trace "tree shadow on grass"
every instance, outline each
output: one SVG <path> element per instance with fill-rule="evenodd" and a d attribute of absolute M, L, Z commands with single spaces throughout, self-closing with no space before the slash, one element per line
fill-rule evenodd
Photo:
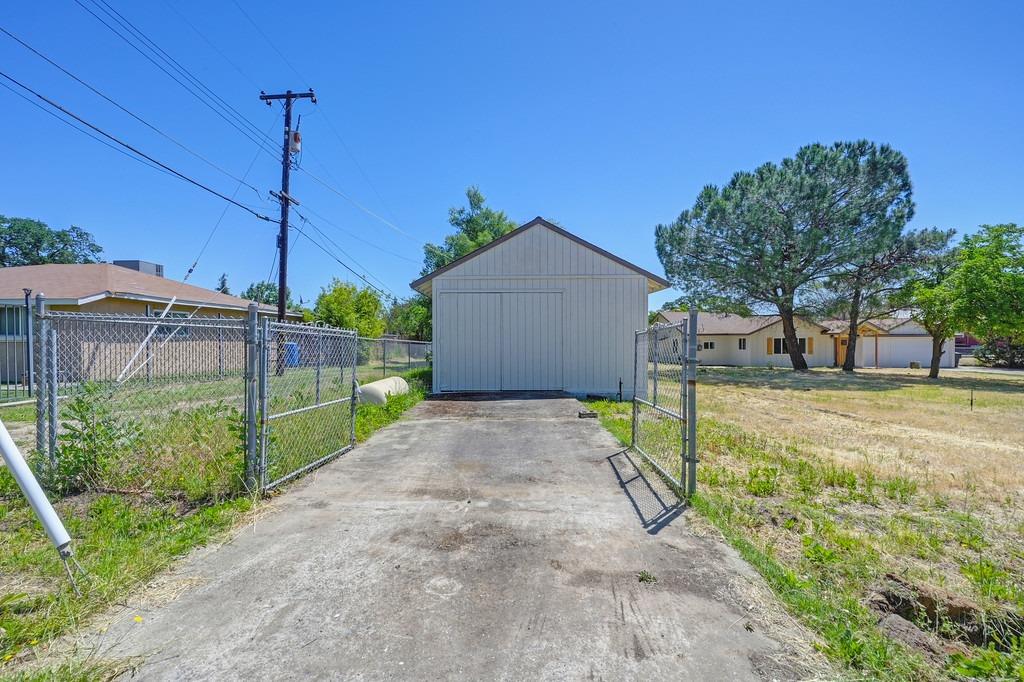
<path fill-rule="evenodd" d="M 678 498 L 674 491 L 656 474 L 645 474 L 631 457 L 628 449 L 624 449 L 606 458 L 617 478 L 620 486 L 632 505 L 644 529 L 651 535 L 655 535 L 683 513 L 686 507 Z"/>

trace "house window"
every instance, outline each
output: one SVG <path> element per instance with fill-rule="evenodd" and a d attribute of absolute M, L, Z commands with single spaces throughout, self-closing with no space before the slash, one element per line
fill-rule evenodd
<path fill-rule="evenodd" d="M 746 350 L 747 348 L 747 342 L 746 338 L 739 338 L 738 341 L 738 349 L 741 350 Z"/>
<path fill-rule="evenodd" d="M 24 337 L 26 333 L 26 329 L 25 308 L 16 306 L 3 306 L 0 310 L 0 336 L 9 336 Z"/>
<path fill-rule="evenodd" d="M 182 339 L 189 336 L 190 328 L 186 326 L 182 326 L 173 323 L 171 324 L 162 324 L 158 326 L 154 336 L 162 338 L 171 337 L 175 339 Z M 183 312 L 169 312 L 164 316 L 164 320 L 177 319 L 187 319 L 189 315 Z"/>
<path fill-rule="evenodd" d="M 789 351 L 785 338 L 775 338 L 774 341 L 774 349 L 773 347 L 774 354 L 787 354 Z M 798 337 L 799 349 L 801 353 L 806 353 L 806 337 Z"/>
<path fill-rule="evenodd" d="M 704 341 L 702 344 L 702 349 L 705 350 L 714 350 L 715 348 L 715 342 L 713 341 Z"/>

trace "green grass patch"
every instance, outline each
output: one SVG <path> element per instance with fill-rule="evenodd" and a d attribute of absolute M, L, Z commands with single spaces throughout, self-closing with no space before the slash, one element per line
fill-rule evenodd
<path fill-rule="evenodd" d="M 89 575 L 79 583 L 84 596 L 76 597 L 55 551 L 7 470 L 0 467 L 0 670 L 0 675 L 20 680 L 105 679 L 118 672 L 105 663 L 64 659 L 39 669 L 21 664 L 34 660 L 46 643 L 78 627 L 86 618 L 124 599 L 179 557 L 229 531 L 256 503 L 242 488 L 243 425 L 239 412 L 219 401 L 188 408 L 171 408 L 157 420 L 147 420 L 141 428 L 125 426 L 124 415 L 87 394 L 76 404 L 72 398 L 64 410 L 72 427 L 60 444 L 69 470 L 64 471 L 66 496 L 54 496 L 54 505 L 72 537 L 75 554 Z M 350 437 L 349 403 L 340 403 L 346 414 L 325 417 L 324 409 L 285 418 L 272 433 L 276 447 L 291 439 L 291 459 L 278 461 L 281 466 L 296 466 L 328 453 Z M 390 397 L 385 405 L 358 405 L 354 429 L 360 443 L 377 430 L 399 419 L 403 412 L 422 400 L 431 385 L 430 369 L 409 371 L 410 393 Z M 113 488 L 132 488 L 131 492 L 109 492 Z"/>
<path fill-rule="evenodd" d="M 879 614 L 867 607 L 867 597 L 890 571 L 976 599 L 993 613 L 1018 606 L 1022 600 L 1019 556 L 1008 564 L 978 555 L 982 549 L 991 546 L 990 531 L 984 520 L 962 508 L 951 508 L 948 498 L 922 493 L 917 482 L 905 477 L 879 474 L 866 466 L 845 466 L 819 456 L 799 444 L 779 442 L 747 432 L 737 425 L 705 417 L 698 422 L 698 493 L 689 500 L 692 508 L 710 521 L 733 547 L 762 574 L 780 600 L 819 637 L 818 648 L 860 678 L 895 680 L 941 679 L 977 675 L 1005 679 L 1024 679 L 1018 642 L 992 648 L 973 647 L 970 655 L 948 658 L 948 669 L 937 668 L 917 652 L 886 636 L 878 627 Z M 631 403 L 590 401 L 604 426 L 624 444 L 631 442 Z M 953 631 L 942 634 L 965 641 L 965 637 Z M 671 424 L 661 427 L 646 423 L 645 428 L 674 428 Z"/>
<path fill-rule="evenodd" d="M 74 628 L 89 616 L 115 602 L 121 601 L 170 563 L 231 527 L 254 504 L 250 497 L 242 497 L 195 508 L 185 508 L 171 503 L 135 499 L 123 495 L 86 493 L 56 501 L 55 506 L 73 540 L 75 555 L 89 575 L 79 580 L 82 597 L 75 596 L 56 553 L 28 505 L 17 497 L 0 501 L 0 574 L 5 575 L 5 593 L 0 596 L 0 661 L 9 662 L 24 656 L 32 657 L 32 649 Z"/>

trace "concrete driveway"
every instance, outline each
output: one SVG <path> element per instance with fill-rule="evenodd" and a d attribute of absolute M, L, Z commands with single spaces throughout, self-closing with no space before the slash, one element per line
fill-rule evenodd
<path fill-rule="evenodd" d="M 800 676 L 801 645 L 780 645 L 781 636 L 752 605 L 765 596 L 758 580 L 740 559 L 718 542 L 689 532 L 685 513 L 671 506 L 671 498 L 639 477 L 613 438 L 595 420 L 576 417 L 581 404 L 569 397 L 425 401 L 363 445 L 287 490 L 254 524 L 243 529 L 227 544 L 199 551 L 113 617 L 100 644 L 101 657 L 142 656 L 141 679 L 617 679 L 789 679 Z M 648 571 L 657 582 L 640 583 L 639 571 Z"/>

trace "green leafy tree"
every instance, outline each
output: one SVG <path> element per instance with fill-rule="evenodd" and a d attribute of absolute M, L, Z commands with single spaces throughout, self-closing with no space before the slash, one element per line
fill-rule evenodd
<path fill-rule="evenodd" d="M 1013 224 L 982 225 L 977 233 L 964 237 L 959 249 L 958 265 L 952 277 L 958 314 L 966 330 L 985 340 L 1006 339 L 1010 344 L 1024 342 L 1024 227 Z"/>
<path fill-rule="evenodd" d="M 232 293 L 230 291 L 226 273 L 222 273 L 218 279 L 218 284 L 216 290 L 221 293 L 228 294 Z"/>
<path fill-rule="evenodd" d="M 897 307 L 894 298 L 914 275 L 916 268 L 947 249 L 955 230 L 925 229 L 901 233 L 894 222 L 882 226 L 873 240 L 867 241 L 855 256 L 855 260 L 839 273 L 828 278 L 821 288 L 824 292 L 824 314 L 848 321 L 848 346 L 842 369 L 848 373 L 854 370 L 856 349 L 861 323 L 891 314 Z"/>
<path fill-rule="evenodd" d="M 277 305 L 278 301 L 278 284 L 264 281 L 251 283 L 241 295 L 241 298 L 262 304 L 269 305 Z M 294 303 L 292 299 L 290 288 L 286 293 L 286 308 L 290 309 L 294 309 Z"/>
<path fill-rule="evenodd" d="M 729 313 L 744 316 L 750 316 L 754 314 L 753 310 L 747 305 L 723 298 L 709 297 L 702 301 L 700 309 L 708 312 L 721 313 Z M 660 310 L 665 311 L 675 311 L 684 312 L 689 310 L 689 302 L 685 296 L 665 303 Z"/>
<path fill-rule="evenodd" d="M 77 226 L 72 226 L 64 230 L 55 230 L 38 220 L 0 216 L 0 267 L 47 264 L 52 263 L 67 264 L 97 262 L 102 250 L 90 233 Z"/>
<path fill-rule="evenodd" d="M 403 301 L 395 301 L 388 309 L 386 319 L 387 331 L 400 337 L 426 341 L 431 340 L 431 314 L 430 299 L 421 294 Z"/>
<path fill-rule="evenodd" d="M 919 267 L 914 277 L 909 280 L 905 288 L 896 298 L 899 305 L 907 307 L 911 310 L 911 318 L 922 326 L 932 337 L 932 351 L 928 377 L 938 379 L 944 343 L 956 334 L 961 323 L 957 308 L 957 293 L 952 278 L 958 264 L 958 253 L 952 249 L 930 258 Z"/>
<path fill-rule="evenodd" d="M 485 197 L 476 186 L 470 186 L 466 192 L 468 206 L 449 208 L 449 223 L 457 231 L 445 237 L 443 245 L 429 243 L 424 246 L 424 264 L 421 274 L 425 275 L 458 259 L 515 229 L 517 225 L 503 212 L 487 207 Z"/>
<path fill-rule="evenodd" d="M 384 306 L 379 294 L 371 288 L 358 288 L 356 285 L 340 281 L 336 277 L 328 286 L 323 288 L 316 301 L 313 312 L 316 320 L 337 327 L 356 330 L 360 336 L 376 338 L 385 332 Z"/>
<path fill-rule="evenodd" d="M 686 293 L 685 299 L 700 305 L 709 300 L 722 299 L 752 307 L 771 306 L 780 315 L 793 369 L 806 370 L 808 365 L 799 349 L 794 318 L 803 297 L 814 284 L 842 271 L 879 233 L 903 227 L 914 213 L 906 157 L 889 146 L 860 141 L 807 145 L 779 164 L 766 163 L 752 172 L 737 172 L 725 187 L 706 186 L 691 209 L 684 211 L 675 222 L 655 228 L 658 255 L 673 285 Z"/>

